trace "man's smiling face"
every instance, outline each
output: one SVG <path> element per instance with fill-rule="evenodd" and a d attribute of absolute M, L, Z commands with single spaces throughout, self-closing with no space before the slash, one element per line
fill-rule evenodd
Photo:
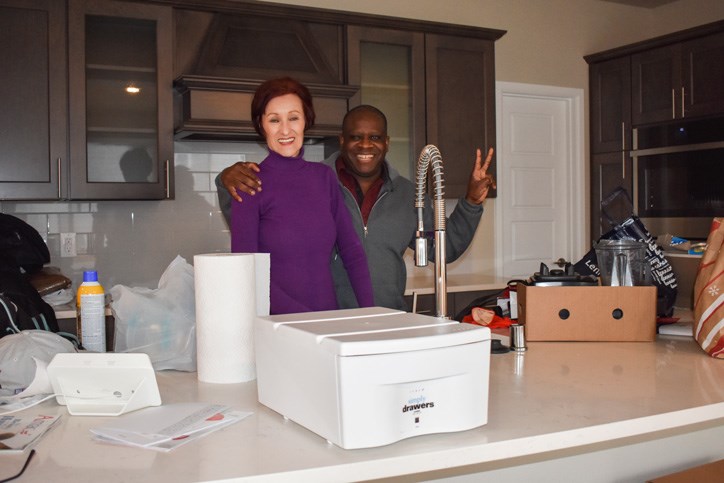
<path fill-rule="evenodd" d="M 357 178 L 377 179 L 382 171 L 382 164 L 389 147 L 389 138 L 387 134 L 384 121 L 379 115 L 370 111 L 360 110 L 348 116 L 343 126 L 343 132 L 339 137 L 340 149 L 346 168 Z"/>

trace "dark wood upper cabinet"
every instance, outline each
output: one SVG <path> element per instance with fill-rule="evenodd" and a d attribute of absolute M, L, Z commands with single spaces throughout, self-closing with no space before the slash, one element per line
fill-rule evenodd
<path fill-rule="evenodd" d="M 360 85 L 359 94 L 352 98 L 350 107 L 360 104 L 372 104 L 385 112 L 388 120 L 388 133 L 391 139 L 388 161 L 407 178 L 414 179 L 417 159 L 425 144 L 432 144 L 439 148 L 444 162 L 445 194 L 446 198 L 458 198 L 465 195 L 477 147 L 484 152 L 495 145 L 494 40 L 352 25 L 348 27 L 348 59 L 349 81 Z M 495 163 L 490 171 L 495 175 Z M 496 197 L 494 191 L 488 197 Z"/>
<path fill-rule="evenodd" d="M 681 117 L 681 108 L 680 97 L 682 93 L 680 45 L 674 44 L 635 54 L 631 57 L 632 79 L 632 120 L 635 125 L 644 124 L 674 119 Z"/>
<path fill-rule="evenodd" d="M 684 117 L 697 117 L 724 113 L 724 32 L 682 43 L 681 49 L 682 53 L 684 100 Z"/>
<path fill-rule="evenodd" d="M 592 153 L 602 153 L 619 151 L 631 148 L 631 71 L 630 57 L 626 56 L 608 61 L 592 64 L 589 71 L 590 91 L 589 95 L 590 103 L 590 145 Z"/>
<path fill-rule="evenodd" d="M 173 139 L 249 140 L 255 137 L 248 112 L 255 88 L 266 79 L 287 74 L 307 84 L 314 98 L 317 121 L 309 134 L 326 142 L 337 137 L 344 112 L 361 102 L 378 105 L 390 118 L 392 146 L 390 157 L 403 174 L 412 177 L 417 156 L 426 143 L 437 144 L 445 161 L 446 195 L 451 198 L 464 195 L 476 147 L 484 150 L 495 143 L 494 44 L 506 31 L 253 1 L 197 0 L 156 0 L 149 2 L 114 0 L 0 0 L 0 59 L 6 68 L 0 94 L 3 110 L 0 116 L 0 199 L 159 199 L 173 197 Z"/>
<path fill-rule="evenodd" d="M 171 7 L 105 0 L 39 0 L 31 2 L 20 0 L 0 0 L 0 62 L 4 67 L 0 97 L 3 107 L 0 119 L 0 198 L 13 200 L 160 199 L 171 196 L 173 185 L 172 78 Z M 135 94 L 128 93 L 133 86 L 141 90 Z"/>
<path fill-rule="evenodd" d="M 172 12 L 170 7 L 104 0 L 69 0 L 69 105 L 71 166 L 68 198 L 73 199 L 161 199 L 173 197 Z"/>
<path fill-rule="evenodd" d="M 63 195 L 61 171 L 67 161 L 67 93 L 65 3 L 55 0 L 39 0 L 31 3 L 23 0 L 0 0 L 0 62 L 3 80 L 0 86 L 0 199 L 16 200 L 31 199 L 58 199 Z"/>
<path fill-rule="evenodd" d="M 420 32 L 403 31 L 365 26 L 352 25 L 347 28 L 348 64 L 349 83 L 359 85 L 359 90 L 350 100 L 350 108 L 364 103 L 373 105 L 381 110 L 387 118 L 390 146 L 387 158 L 392 166 L 409 179 L 414 179 L 415 165 L 419 153 L 426 143 L 425 118 L 425 81 L 425 35 Z"/>
<path fill-rule="evenodd" d="M 495 147 L 495 94 L 494 43 L 489 40 L 456 37 L 445 35 L 428 34 L 425 38 L 426 46 L 426 100 L 427 142 L 438 146 L 445 163 L 445 193 L 447 198 L 457 198 L 465 195 L 477 148 L 481 149 L 484 160 L 488 147 Z M 495 175 L 497 163 L 492 162 L 490 173 Z M 493 189 L 487 197 L 493 198 L 497 195 Z"/>
<path fill-rule="evenodd" d="M 633 89 L 633 109 L 632 116 L 634 124 L 645 124 L 678 119 L 699 117 L 724 113 L 724 32 L 721 31 L 645 51 L 633 54 L 631 58 Z M 720 30 L 724 29 L 721 21 L 715 24 Z"/>

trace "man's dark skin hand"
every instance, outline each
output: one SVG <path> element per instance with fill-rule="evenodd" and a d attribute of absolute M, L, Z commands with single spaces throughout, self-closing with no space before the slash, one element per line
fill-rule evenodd
<path fill-rule="evenodd" d="M 226 168 L 221 173 L 221 180 L 224 186 L 233 198 L 239 202 L 243 200 L 236 190 L 241 191 L 250 195 L 255 195 L 257 191 L 261 191 L 261 181 L 256 174 L 260 171 L 258 164 L 251 162 L 238 162 Z"/>
<path fill-rule="evenodd" d="M 481 149 L 476 149 L 476 159 L 469 180 L 466 196 L 466 200 L 472 204 L 477 205 L 481 204 L 486 198 L 491 188 L 496 190 L 496 184 L 492 175 L 487 173 L 493 157 L 494 151 L 491 146 L 488 151 L 485 161 L 481 164 Z"/>

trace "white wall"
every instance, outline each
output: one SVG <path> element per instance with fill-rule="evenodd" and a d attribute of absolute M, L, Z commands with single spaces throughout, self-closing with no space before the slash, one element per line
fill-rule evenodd
<path fill-rule="evenodd" d="M 240 145 L 204 149 L 204 143 L 176 144 L 177 198 L 171 201 L 40 203 L 22 203 L 0 202 L 0 211 L 15 215 L 27 221 L 39 231 L 50 247 L 52 265 L 57 266 L 78 285 L 83 269 L 98 268 L 102 282 L 109 287 L 115 283 L 154 287 L 164 269 L 178 253 L 191 261 L 193 254 L 229 250 L 228 232 L 219 212 L 212 178 L 225 166 L 244 153 L 252 159 L 261 155 L 257 148 Z M 595 0 L 368 0 L 361 2 L 338 0 L 287 0 L 282 3 L 501 29 L 508 33 L 496 43 L 496 79 L 503 81 L 582 88 L 587 91 L 587 66 L 582 56 L 588 54 L 724 18 L 724 3 L 720 0 L 681 0 L 652 10 Z M 472 247 L 460 260 L 448 266 L 450 273 L 469 273 L 471 266 L 493 274 L 494 200 L 490 200 Z M 79 256 L 71 258 L 60 258 L 59 237 L 62 232 L 77 232 Z"/>

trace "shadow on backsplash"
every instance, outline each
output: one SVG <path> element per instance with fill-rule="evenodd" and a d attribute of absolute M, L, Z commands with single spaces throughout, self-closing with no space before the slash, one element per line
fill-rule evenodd
<path fill-rule="evenodd" d="M 17 216 L 36 228 L 48 245 L 51 256 L 50 266 L 59 267 L 62 273 L 72 279 L 74 289 L 81 284 L 83 270 L 98 270 L 100 281 L 107 292 L 116 284 L 156 288 L 161 274 L 178 254 L 193 264 L 193 256 L 201 253 L 228 252 L 230 248 L 229 230 L 220 212 L 214 179 L 222 169 L 239 160 L 260 162 L 266 154 L 265 148 L 256 143 L 176 142 L 175 147 L 175 168 L 176 198 L 172 200 L 150 201 L 36 202 L 0 202 L 0 211 Z M 61 258 L 60 233 L 75 233 L 77 256 Z M 305 146 L 306 158 L 312 160 L 322 160 L 322 146 Z"/>

